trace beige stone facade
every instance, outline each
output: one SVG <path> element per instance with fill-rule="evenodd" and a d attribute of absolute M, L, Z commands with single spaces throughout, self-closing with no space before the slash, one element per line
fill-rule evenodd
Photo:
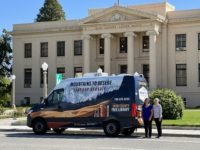
<path fill-rule="evenodd" d="M 30 104 L 39 102 L 42 96 L 41 75 L 41 64 L 46 61 L 49 65 L 48 74 L 48 93 L 56 85 L 56 75 L 58 68 L 64 68 L 64 78 L 74 77 L 76 69 L 80 72 L 81 66 L 83 72 L 95 72 L 99 66 L 103 67 L 105 72 L 112 74 L 118 74 L 122 72 L 126 72 L 132 74 L 136 72 L 144 74 L 149 78 L 150 89 L 161 88 L 159 87 L 172 89 L 185 98 L 188 107 L 200 106 L 200 81 L 199 77 L 200 51 L 200 10 L 194 10 L 176 11 L 174 6 L 168 3 L 160 3 L 156 4 L 152 4 L 124 7 L 116 5 L 105 9 L 90 9 L 88 17 L 81 20 L 75 20 L 52 22 L 46 22 L 14 25 L 12 34 L 13 38 L 14 60 L 13 71 L 16 76 L 16 100 L 18 105 L 30 100 Z M 64 42 L 64 54 L 58 56 L 58 42 Z M 41 50 L 42 48 L 49 52 L 47 57 L 41 57 Z M 76 46 L 75 41 L 81 41 Z M 25 54 L 25 48 L 30 54 Z M 46 50 L 42 45 L 46 43 Z M 100 52 L 101 47 L 103 52 Z"/>

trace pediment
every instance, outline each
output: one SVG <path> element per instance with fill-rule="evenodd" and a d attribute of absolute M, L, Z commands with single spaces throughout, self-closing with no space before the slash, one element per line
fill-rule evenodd
<path fill-rule="evenodd" d="M 129 21 L 140 20 L 151 19 L 156 20 L 160 22 L 163 22 L 165 19 L 166 18 L 162 16 L 157 14 L 150 13 L 143 11 L 132 9 L 124 7 L 118 6 L 115 6 L 108 8 L 101 11 L 82 20 L 82 23 L 83 25 L 95 23 L 115 22 L 120 21 Z"/>

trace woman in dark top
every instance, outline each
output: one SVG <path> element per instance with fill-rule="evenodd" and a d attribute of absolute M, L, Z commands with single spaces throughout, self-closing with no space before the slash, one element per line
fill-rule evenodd
<path fill-rule="evenodd" d="M 151 104 L 150 106 L 150 99 L 148 98 L 146 98 L 144 102 L 144 104 L 142 108 L 142 114 L 144 122 L 145 134 L 146 139 L 147 137 L 151 138 L 152 132 L 152 124 L 153 108 Z"/>

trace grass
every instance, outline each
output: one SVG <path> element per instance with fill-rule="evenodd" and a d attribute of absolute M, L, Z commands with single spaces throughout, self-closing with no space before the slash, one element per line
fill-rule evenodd
<path fill-rule="evenodd" d="M 182 119 L 174 120 L 163 120 L 163 123 L 161 124 L 168 126 L 185 126 L 200 127 L 200 109 L 186 109 L 186 111 L 185 109 L 183 113 L 183 117 Z"/>

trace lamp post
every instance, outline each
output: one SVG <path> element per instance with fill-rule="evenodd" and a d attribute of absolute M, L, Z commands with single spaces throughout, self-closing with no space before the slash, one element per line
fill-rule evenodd
<path fill-rule="evenodd" d="M 12 105 L 13 109 L 16 109 L 15 100 L 15 82 L 16 76 L 15 75 L 11 75 L 12 83 Z"/>
<path fill-rule="evenodd" d="M 48 65 L 45 61 L 42 65 L 43 73 L 43 98 L 47 97 L 47 73 Z"/>

